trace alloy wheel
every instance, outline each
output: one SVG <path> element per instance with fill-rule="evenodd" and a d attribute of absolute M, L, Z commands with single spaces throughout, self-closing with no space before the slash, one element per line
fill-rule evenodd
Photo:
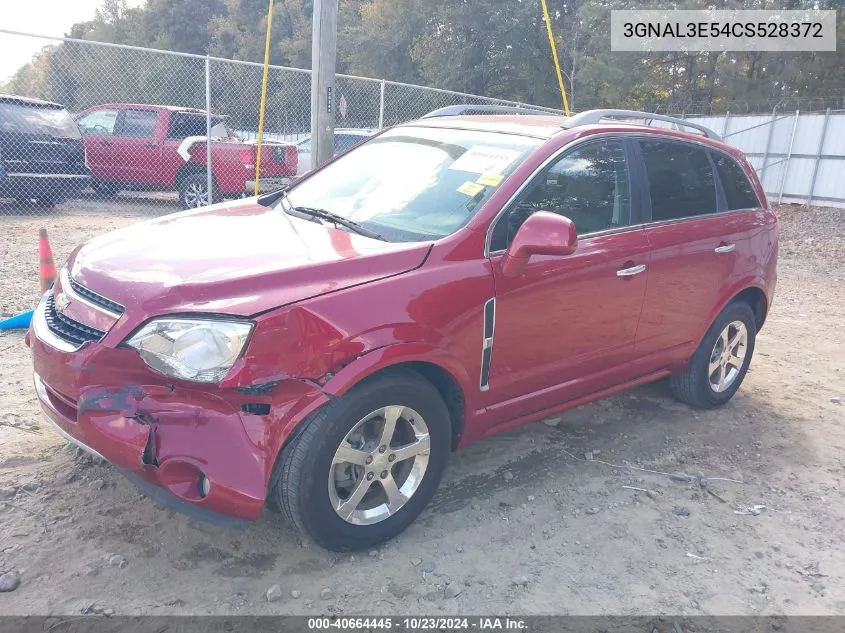
<path fill-rule="evenodd" d="M 385 520 L 400 510 L 419 489 L 428 465 L 430 452 L 429 432 L 425 421 L 419 413 L 409 407 L 398 405 L 389 405 L 373 411 L 360 420 L 341 442 L 333 458 L 328 477 L 329 496 L 333 509 L 344 521 L 356 525 L 371 525 Z"/>
<path fill-rule="evenodd" d="M 745 324 L 739 319 L 728 324 L 722 331 L 717 339 L 711 354 L 708 369 L 708 376 L 710 387 L 714 392 L 721 393 L 728 389 L 736 380 L 739 375 L 747 354 L 748 333 Z"/>
<path fill-rule="evenodd" d="M 197 208 L 209 205 L 209 199 L 207 186 L 200 185 L 195 183 L 192 183 L 186 187 L 183 195 L 184 197 L 185 206 L 189 208 Z"/>

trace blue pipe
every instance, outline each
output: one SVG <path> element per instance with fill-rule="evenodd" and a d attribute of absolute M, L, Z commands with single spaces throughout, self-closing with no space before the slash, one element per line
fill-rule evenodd
<path fill-rule="evenodd" d="M 33 315 L 33 311 L 28 311 L 9 318 L 2 321 L 0 321 L 0 330 L 23 329 L 28 328 L 30 324 Z"/>

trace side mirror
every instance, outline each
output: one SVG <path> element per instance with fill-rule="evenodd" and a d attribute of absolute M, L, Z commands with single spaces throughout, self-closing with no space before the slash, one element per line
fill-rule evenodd
<path fill-rule="evenodd" d="M 573 253 L 577 247 L 577 234 L 575 224 L 567 217 L 548 211 L 537 211 L 526 219 L 516 233 L 501 262 L 502 272 L 506 277 L 518 277 L 522 272 L 529 259 L 533 255 L 553 255 L 564 256 Z"/>

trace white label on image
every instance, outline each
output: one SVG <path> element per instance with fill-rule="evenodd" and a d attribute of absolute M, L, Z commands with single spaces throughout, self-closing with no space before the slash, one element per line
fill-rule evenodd
<path fill-rule="evenodd" d="M 487 173 L 500 174 L 520 155 L 520 151 L 484 146 L 473 146 L 458 158 L 449 168 L 450 169 L 470 172 L 480 174 Z"/>

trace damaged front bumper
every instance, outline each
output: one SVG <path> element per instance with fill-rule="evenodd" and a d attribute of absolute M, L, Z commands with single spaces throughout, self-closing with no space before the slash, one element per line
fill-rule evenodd
<path fill-rule="evenodd" d="M 191 518 L 222 526 L 241 529 L 251 525 L 251 521 L 239 519 L 206 509 L 183 500 L 166 489 L 148 481 L 130 470 L 119 468 L 121 474 L 137 487 L 141 493 L 157 502 L 161 506 L 175 510 Z M 67 441 L 93 456 L 108 462 L 106 457 L 71 434 L 55 419 L 46 404 L 48 397 L 44 385 L 39 376 L 34 374 L 36 392 L 44 390 L 43 395 L 39 393 L 39 400 L 45 412 L 45 416 L 55 431 Z"/>
<path fill-rule="evenodd" d="M 73 348 L 61 345 L 43 319 L 44 300 L 34 316 L 28 341 L 32 351 L 35 389 L 40 404 L 52 424 L 64 438 L 120 468 L 144 493 L 162 504 L 197 518 L 232 525 L 256 519 L 262 512 L 276 456 L 288 433 L 301 417 L 304 402 L 315 403 L 323 397 L 317 388 L 299 381 L 283 381 L 267 393 L 171 380 L 151 370 L 135 351 L 106 338 Z"/>

